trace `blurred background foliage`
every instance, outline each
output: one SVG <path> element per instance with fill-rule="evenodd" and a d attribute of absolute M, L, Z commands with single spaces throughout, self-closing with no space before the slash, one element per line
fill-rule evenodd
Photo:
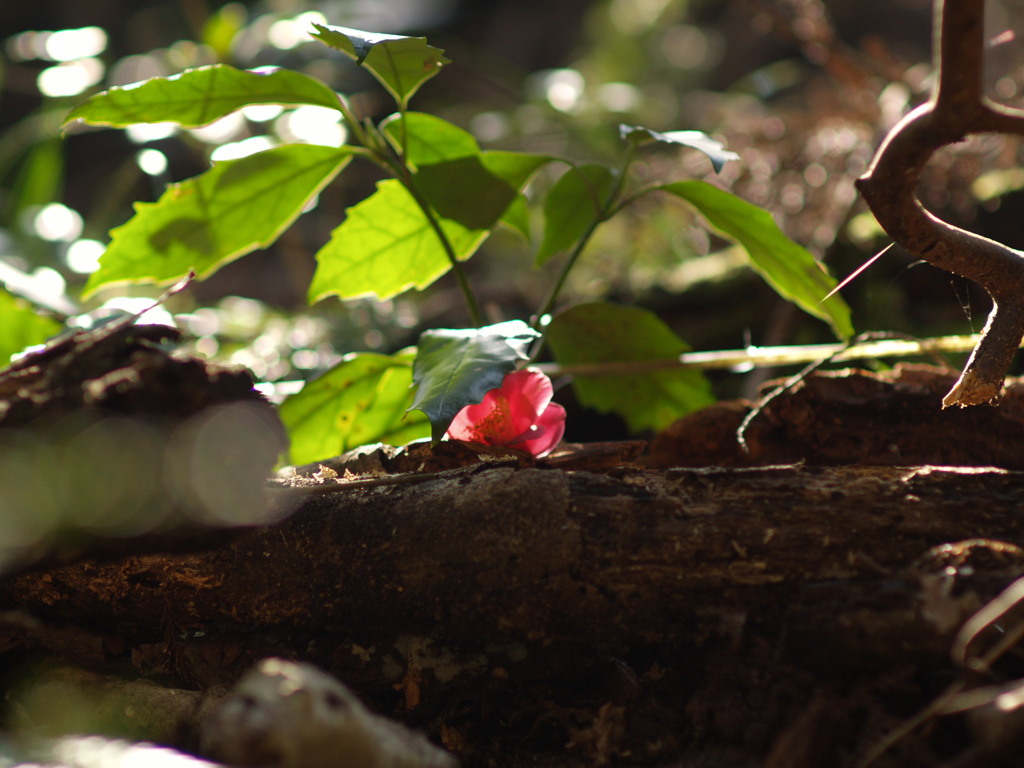
<path fill-rule="evenodd" d="M 644 155 L 636 170 L 650 179 L 708 178 L 774 213 L 782 228 L 843 278 L 888 243 L 852 187 L 887 130 L 928 94 L 931 0 L 593 0 L 259 0 L 223 3 L 212 0 L 39 0 L 33 3 L 4 3 L 0 13 L 0 282 L 20 302 L 61 320 L 147 306 L 156 292 L 138 287 L 107 289 L 83 306 L 77 294 L 107 243 L 107 231 L 130 217 L 134 200 L 155 201 L 166 184 L 203 172 L 212 160 L 236 157 L 284 142 L 340 143 L 346 137 L 335 112 L 311 107 L 250 109 L 196 130 L 144 125 L 124 131 L 74 127 L 63 137 L 59 128 L 69 109 L 93 91 L 220 61 L 244 68 L 276 64 L 307 72 L 349 96 L 360 111 L 381 118 L 388 102 L 364 72 L 307 36 L 313 21 L 377 31 L 424 35 L 453 61 L 412 103 L 471 130 L 483 147 L 558 154 L 579 161 L 613 162 L 619 154 L 618 123 L 642 124 L 656 130 L 701 129 L 721 138 L 742 157 L 716 177 L 700 153 L 658 150 Z M 344 209 L 366 196 L 379 176 L 370 164 L 354 164 L 272 248 L 242 259 L 172 300 L 152 318 L 182 326 L 200 353 L 249 366 L 266 382 L 308 378 L 353 350 L 392 352 L 413 343 L 422 328 L 467 326 L 451 279 L 390 301 L 305 304 L 316 252 Z M 750 271 L 732 246 L 710 234 L 679 203 L 647 197 L 604 226 L 574 273 L 564 302 L 605 299 L 649 306 L 696 350 L 831 341 L 828 328 L 785 303 Z M 891 329 L 923 336 L 981 330 L 988 300 L 978 289 L 894 250 L 844 290 L 858 330 Z M 945 218 L 1016 247 L 1023 247 L 1021 139 L 986 135 L 945 151 L 931 165 L 920 194 L 927 205 Z M 528 317 L 542 301 L 551 274 L 533 267 L 534 244 L 502 230 L 467 265 L 490 321 Z M 990 3 L 989 95 L 1004 103 L 1017 104 L 1024 63 L 1014 31 L 1020 3 Z M 715 377 L 719 396 L 750 395 L 770 371 Z M 0 355 L 16 351 L 27 333 L 19 324 L 17 332 L 0 329 Z M 592 433 L 577 425 L 570 440 L 608 436 L 606 423 Z M 44 319 L 28 336 L 54 330 Z M 538 189 L 554 179 L 541 174 Z"/>

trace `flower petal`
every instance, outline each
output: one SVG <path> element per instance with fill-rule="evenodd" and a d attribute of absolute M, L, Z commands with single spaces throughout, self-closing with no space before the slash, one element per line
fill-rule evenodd
<path fill-rule="evenodd" d="M 553 387 L 547 376 L 539 371 L 526 369 L 506 375 L 501 387 L 488 392 L 480 403 L 466 406 L 454 418 L 447 432 L 448 438 L 492 445 L 507 446 L 526 451 L 536 456 L 546 454 L 558 443 L 564 433 L 565 412 L 562 407 L 552 403 Z"/>
<path fill-rule="evenodd" d="M 497 445 L 504 442 L 502 438 L 505 437 L 508 407 L 507 401 L 502 395 L 500 389 L 495 389 L 486 393 L 481 403 L 467 405 L 455 416 L 447 432 L 448 438 Z M 506 436 L 510 438 L 516 433 L 510 433 Z"/>
<path fill-rule="evenodd" d="M 507 374 L 501 388 L 509 400 L 511 418 L 517 423 L 521 420 L 526 421 L 526 428 L 535 423 L 553 398 L 553 387 L 549 378 L 540 371 L 526 369 Z"/>
<path fill-rule="evenodd" d="M 511 446 L 516 449 L 526 451 L 539 458 L 548 454 L 556 447 L 563 437 L 565 429 L 566 411 L 562 406 L 556 403 L 550 403 L 538 419 L 533 437 Z"/>

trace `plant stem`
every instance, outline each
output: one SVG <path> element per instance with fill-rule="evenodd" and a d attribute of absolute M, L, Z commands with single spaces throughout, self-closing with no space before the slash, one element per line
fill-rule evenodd
<path fill-rule="evenodd" d="M 482 327 L 485 323 L 484 317 L 460 262 L 450 241 L 430 205 L 417 188 L 411 171 L 405 163 L 404 157 L 390 159 L 390 164 L 397 178 L 403 185 L 420 208 L 426 220 L 438 239 L 450 263 L 452 271 L 461 292 L 472 323 L 476 327 Z"/>
<path fill-rule="evenodd" d="M 578 240 L 569 255 L 549 295 L 533 318 L 532 325 L 538 331 L 544 317 L 550 313 L 554 306 L 571 270 L 599 226 L 610 218 L 619 208 L 618 204 L 626 181 L 628 168 L 632 160 L 635 145 L 628 143 L 616 183 L 592 222 Z M 534 349 L 534 356 L 539 353 L 543 340 Z"/>
<path fill-rule="evenodd" d="M 565 283 L 569 273 L 579 256 L 600 224 L 606 220 L 602 214 L 596 217 L 576 243 L 546 300 L 533 318 L 532 325 L 536 330 L 540 330 L 539 326 L 543 317 L 550 313 Z"/>
<path fill-rule="evenodd" d="M 372 149 L 371 144 L 366 133 L 363 128 L 348 102 L 343 96 L 339 95 L 339 108 L 346 126 L 358 144 L 367 149 Z"/>
<path fill-rule="evenodd" d="M 662 185 L 657 184 L 653 185 L 649 185 L 635 191 L 619 200 L 608 215 L 609 219 L 631 205 L 639 199 L 652 192 L 660 190 Z"/>
<path fill-rule="evenodd" d="M 393 175 L 411 195 L 438 239 L 448 259 L 465 302 L 472 324 L 476 327 L 484 326 L 484 317 L 460 262 L 448 238 L 429 204 L 416 187 L 413 173 L 406 160 L 406 130 L 403 119 L 400 126 L 402 147 L 399 153 L 389 151 L 390 147 L 386 139 L 372 123 L 364 127 L 359 121 L 343 97 L 340 101 L 342 115 L 352 134 L 359 144 L 369 151 L 371 159 Z"/>

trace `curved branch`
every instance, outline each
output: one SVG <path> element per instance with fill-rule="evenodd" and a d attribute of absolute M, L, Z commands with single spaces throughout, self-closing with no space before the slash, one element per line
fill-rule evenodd
<path fill-rule="evenodd" d="M 1024 113 L 987 102 L 981 91 L 984 2 L 980 0 L 936 0 L 936 43 L 938 71 L 937 84 L 931 100 L 908 115 L 887 136 L 866 174 L 856 184 L 882 227 L 902 248 L 938 267 L 978 282 L 992 297 L 994 305 L 981 338 L 957 383 L 942 403 L 963 406 L 991 402 L 999 397 L 1007 370 L 1024 334 L 1024 252 L 948 224 L 927 211 L 916 197 L 916 189 L 923 169 L 935 151 L 975 133 L 1007 133 L 1024 135 Z"/>

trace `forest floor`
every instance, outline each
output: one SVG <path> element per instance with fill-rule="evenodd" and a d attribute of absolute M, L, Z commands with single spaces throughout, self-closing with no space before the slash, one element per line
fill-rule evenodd
<path fill-rule="evenodd" d="M 206 755 L 206 725 L 243 673 L 268 656 L 309 662 L 344 682 L 372 710 L 423 732 L 467 766 L 828 766 L 1015 765 L 1024 736 L 1018 711 L 1023 623 L 1014 584 L 1024 570 L 1024 455 L 1019 449 L 1024 412 L 1024 387 L 1012 382 L 999 406 L 941 410 L 952 375 L 935 368 L 904 366 L 883 375 L 854 370 L 815 374 L 765 404 L 736 439 L 750 403 L 722 403 L 682 420 L 652 441 L 566 446 L 545 459 L 451 443 L 395 451 L 378 448 L 281 475 L 265 491 L 270 507 L 243 525 L 184 523 L 138 534 L 61 536 L 12 557 L 0 582 L 0 642 L 9 739 L 22 745 L 29 736 L 92 732 L 151 741 Z M 320 766 L 308 745 L 300 760 L 282 746 L 249 758 L 252 765 Z M 365 765 L 442 765 L 437 755 Z M 271 709 L 260 728 L 286 727 Z"/>

